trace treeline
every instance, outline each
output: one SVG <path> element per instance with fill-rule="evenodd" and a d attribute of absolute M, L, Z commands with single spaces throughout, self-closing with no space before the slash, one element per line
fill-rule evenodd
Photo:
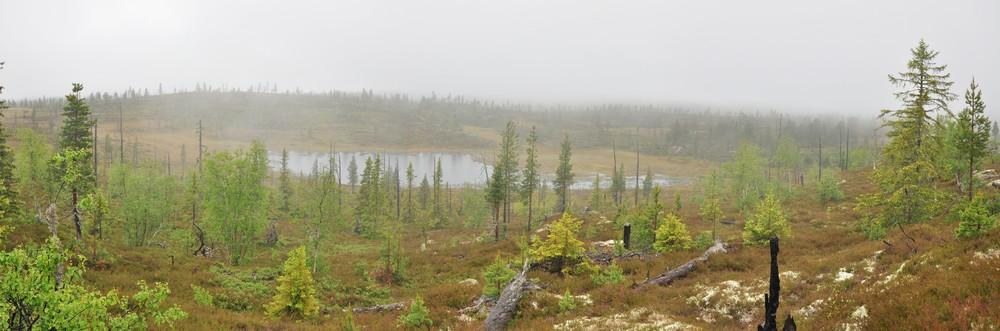
<path fill-rule="evenodd" d="M 119 111 L 129 118 L 145 118 L 149 129 L 168 129 L 189 128 L 194 121 L 203 120 L 211 136 L 226 136 L 229 129 L 247 128 L 265 131 L 294 130 L 302 133 L 303 138 L 325 143 L 331 140 L 370 146 L 407 146 L 440 147 L 445 141 L 451 147 L 481 148 L 492 146 L 487 140 L 463 130 L 468 127 L 481 127 L 502 131 L 508 121 L 531 124 L 539 128 L 538 143 L 556 148 L 565 132 L 573 136 L 577 148 L 615 148 L 653 155 L 684 156 L 720 161 L 728 160 L 745 140 L 769 151 L 776 150 L 784 137 L 796 142 L 805 150 L 816 151 L 821 147 L 826 148 L 825 158 L 846 160 L 849 153 L 858 150 L 877 151 L 885 139 L 877 121 L 868 116 L 816 115 L 792 115 L 771 111 L 730 111 L 646 105 L 538 106 L 496 102 L 460 96 L 437 96 L 413 97 L 401 94 L 377 94 L 369 89 L 356 92 L 331 91 L 325 93 L 279 92 L 264 87 L 220 88 L 199 84 L 194 90 L 150 94 L 133 89 L 118 93 L 96 93 L 88 98 L 99 121 L 111 124 L 119 120 Z M 26 109 L 17 121 L 36 128 L 46 125 L 40 115 L 57 113 L 62 101 L 57 98 L 12 101 L 13 106 Z M 806 163 L 816 164 L 820 153 L 808 153 Z M 527 135 L 526 126 L 518 134 Z"/>

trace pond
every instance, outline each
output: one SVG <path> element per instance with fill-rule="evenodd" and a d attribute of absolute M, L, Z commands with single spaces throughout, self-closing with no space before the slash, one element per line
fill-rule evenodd
<path fill-rule="evenodd" d="M 492 167 L 481 162 L 469 154 L 440 152 L 417 152 L 413 153 L 378 153 L 384 162 L 392 168 L 399 164 L 400 176 L 405 179 L 406 165 L 412 163 L 417 185 L 425 174 L 431 180 L 436 160 L 440 160 L 444 182 L 454 186 L 471 185 L 482 185 L 485 181 L 487 171 L 492 171 Z M 315 166 L 323 169 L 328 168 L 332 153 L 288 151 L 289 157 L 288 166 L 292 173 L 298 175 L 309 175 Z M 367 152 L 337 152 L 332 155 L 341 163 L 339 171 L 341 178 L 347 178 L 349 164 L 353 161 L 357 164 L 359 177 L 363 170 L 366 159 L 375 157 L 377 153 Z M 590 189 L 593 185 L 595 173 L 577 173 L 575 183 L 570 187 L 574 189 Z M 668 186 L 686 183 L 688 179 L 671 177 L 660 174 L 654 174 L 654 184 L 662 186 Z M 271 168 L 275 170 L 280 169 L 281 151 L 268 151 L 268 157 Z M 601 187 L 606 188 L 610 185 L 610 176 L 601 173 Z M 628 187 L 635 187 L 635 176 L 626 177 L 626 183 Z M 554 176 L 550 173 L 543 173 L 543 180 L 551 181 Z"/>

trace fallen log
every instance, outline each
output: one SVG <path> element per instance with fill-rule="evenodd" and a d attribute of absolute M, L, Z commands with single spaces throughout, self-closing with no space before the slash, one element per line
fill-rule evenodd
<path fill-rule="evenodd" d="M 405 302 L 397 302 L 388 304 L 371 306 L 367 307 L 360 307 L 352 308 L 353 313 L 377 313 L 391 311 L 395 311 L 402 310 L 405 306 Z"/>
<path fill-rule="evenodd" d="M 707 261 L 710 255 L 726 252 L 725 244 L 718 240 L 701 255 L 674 269 L 665 272 L 656 277 L 648 279 L 638 284 L 632 285 L 633 289 L 639 289 L 651 285 L 669 285 L 674 281 L 685 276 L 694 271 L 698 263 Z"/>
<path fill-rule="evenodd" d="M 494 305 L 490 310 L 484 324 L 485 331 L 500 331 L 504 330 L 507 324 L 512 320 L 517 309 L 518 303 L 524 291 L 535 287 L 527 281 L 526 275 L 530 265 L 528 259 L 525 259 L 521 272 L 511 280 L 501 293 Z"/>

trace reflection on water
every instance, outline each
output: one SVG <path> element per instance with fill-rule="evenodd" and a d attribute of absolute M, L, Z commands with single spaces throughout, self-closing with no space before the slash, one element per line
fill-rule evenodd
<path fill-rule="evenodd" d="M 421 152 L 417 153 L 379 153 L 384 163 L 393 169 L 398 163 L 401 178 L 405 179 L 406 165 L 412 163 L 416 177 L 415 185 L 419 183 L 422 177 L 426 175 L 431 180 L 436 160 L 440 160 L 443 176 L 443 181 L 452 185 L 480 185 L 486 182 L 486 171 L 492 171 L 492 167 L 479 162 L 469 154 L 433 152 Z M 293 174 L 306 175 L 312 172 L 314 166 L 324 170 L 330 165 L 331 153 L 288 151 L 289 157 L 288 166 Z M 353 160 L 357 164 L 359 178 L 364 168 L 365 162 L 368 158 L 374 158 L 377 154 L 368 152 L 338 152 L 333 154 L 336 160 L 341 163 L 339 167 L 339 175 L 346 180 L 348 173 L 348 167 Z M 592 187 L 595 174 L 577 174 L 575 183 L 570 187 L 574 189 L 588 189 Z M 662 186 L 676 185 L 686 183 L 687 179 L 670 177 L 657 174 L 654 178 L 654 184 Z M 280 169 L 281 151 L 269 151 L 268 156 L 272 169 Z M 610 177 L 601 173 L 601 184 L 602 188 L 610 187 Z M 626 178 L 627 187 L 635 187 L 635 176 Z M 553 174 L 544 174 L 543 179 L 549 181 L 553 179 Z"/>

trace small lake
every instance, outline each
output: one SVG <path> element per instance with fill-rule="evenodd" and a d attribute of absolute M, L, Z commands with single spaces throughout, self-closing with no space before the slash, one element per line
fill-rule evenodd
<path fill-rule="evenodd" d="M 456 186 L 485 184 L 486 171 L 492 171 L 492 167 L 484 164 L 469 154 L 437 152 L 417 152 L 413 153 L 378 153 L 384 162 L 394 168 L 398 163 L 400 170 L 400 176 L 405 179 L 406 165 L 412 163 L 416 178 L 415 185 L 419 183 L 422 177 L 426 175 L 430 181 L 434 170 L 435 160 L 440 160 L 443 174 L 443 182 Z M 331 153 L 288 151 L 289 157 L 288 166 L 292 173 L 298 175 L 307 175 L 312 172 L 314 165 L 322 169 L 328 168 Z M 367 159 L 376 157 L 376 153 L 366 152 L 337 152 L 332 155 L 341 163 L 339 173 L 345 184 L 348 173 L 348 167 L 352 160 L 357 164 L 359 177 L 362 172 Z M 576 182 L 570 187 L 574 189 L 590 189 L 593 184 L 595 173 L 583 174 L 578 173 Z M 661 186 L 668 186 L 686 183 L 688 179 L 676 178 L 655 174 L 654 183 Z M 281 151 L 269 151 L 268 155 L 270 166 L 274 171 L 280 169 L 281 163 Z M 601 174 L 601 186 L 605 188 L 610 185 L 610 177 L 605 174 Z M 635 187 L 635 175 L 626 179 L 628 187 Z M 543 174 L 543 179 L 549 181 L 553 178 L 553 174 Z"/>

